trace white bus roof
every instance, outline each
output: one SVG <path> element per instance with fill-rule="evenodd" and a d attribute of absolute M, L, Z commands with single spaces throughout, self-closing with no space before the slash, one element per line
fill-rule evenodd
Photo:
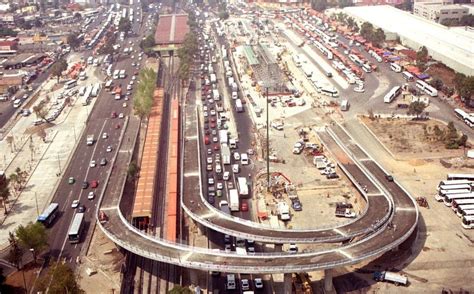
<path fill-rule="evenodd" d="M 444 197 L 446 201 L 450 200 L 459 199 L 464 199 L 473 198 L 474 200 L 474 193 L 463 193 L 459 194 L 449 194 Z"/>
<path fill-rule="evenodd" d="M 74 235 L 78 234 L 84 217 L 84 213 L 76 213 L 76 215 L 75 215 L 68 232 L 69 235 Z"/>

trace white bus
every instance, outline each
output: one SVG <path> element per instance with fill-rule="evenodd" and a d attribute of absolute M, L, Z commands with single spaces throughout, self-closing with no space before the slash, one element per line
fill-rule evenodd
<path fill-rule="evenodd" d="M 465 204 L 458 204 L 456 208 L 454 210 L 457 216 L 461 217 L 464 215 L 463 212 L 463 211 L 468 210 L 473 210 L 474 208 L 474 203 L 467 203 Z M 468 201 L 472 199 L 464 199 L 462 200 L 455 200 L 455 202 L 460 203 L 460 201 Z"/>
<path fill-rule="evenodd" d="M 416 87 L 423 91 L 432 97 L 436 97 L 438 95 L 438 91 L 434 88 L 425 82 L 421 80 L 417 80 L 416 83 Z"/>
<path fill-rule="evenodd" d="M 391 63 L 390 65 L 390 69 L 393 71 L 398 72 L 402 72 L 402 68 L 399 64 L 395 63 Z"/>
<path fill-rule="evenodd" d="M 391 103 L 401 92 L 401 87 L 399 86 L 394 86 L 384 97 L 384 102 L 387 103 Z"/>
<path fill-rule="evenodd" d="M 249 195 L 247 180 L 245 177 L 238 177 L 237 180 L 238 188 L 240 196 L 241 195 L 245 195 L 243 196 Z"/>
<path fill-rule="evenodd" d="M 441 186 L 446 186 L 444 187 L 456 185 L 468 184 L 472 185 L 473 183 L 472 181 L 464 179 L 460 179 L 462 180 L 444 180 L 440 181 L 439 186 L 438 184 L 437 190 L 439 191 Z"/>
<path fill-rule="evenodd" d="M 462 224 L 463 228 L 467 229 L 471 229 L 474 228 L 474 215 L 470 215 L 468 216 L 463 216 L 462 220 Z"/>
<path fill-rule="evenodd" d="M 473 115 L 469 115 L 469 116 L 465 118 L 464 122 L 471 128 L 473 128 L 474 126 L 474 117 Z"/>
<path fill-rule="evenodd" d="M 474 181 L 474 174 L 448 174 L 447 176 L 447 180 L 465 180 Z"/>
<path fill-rule="evenodd" d="M 320 90 L 321 94 L 331 97 L 333 97 L 335 98 L 339 96 L 338 90 L 334 87 L 332 87 L 322 86 Z"/>
<path fill-rule="evenodd" d="M 92 86 L 87 86 L 85 93 L 83 97 L 83 106 L 87 106 L 89 104 L 90 100 L 91 93 L 93 88 Z"/>
<path fill-rule="evenodd" d="M 402 74 L 403 78 L 407 81 L 409 82 L 414 81 L 414 77 L 411 73 L 407 71 L 403 71 Z"/>
<path fill-rule="evenodd" d="M 460 217 L 467 216 L 473 216 L 474 214 L 474 206 L 472 205 L 471 204 L 468 208 L 467 206 L 465 207 L 460 209 L 458 214 L 458 210 L 456 213 L 456 215 Z"/>
<path fill-rule="evenodd" d="M 68 238 L 69 242 L 73 244 L 75 243 L 79 243 L 80 241 L 82 231 L 84 224 L 84 213 L 76 213 L 72 221 L 68 231 Z"/>
<path fill-rule="evenodd" d="M 472 115 L 468 113 L 467 114 L 464 110 L 456 108 L 454 111 L 456 116 L 470 127 L 472 128 L 474 125 L 474 119 Z"/>
<path fill-rule="evenodd" d="M 91 94 L 92 97 L 97 97 L 99 94 L 101 86 L 100 83 L 96 83 L 92 89 Z"/>
<path fill-rule="evenodd" d="M 449 207 L 451 207 L 453 200 L 468 199 L 474 199 L 474 193 L 461 193 L 459 194 L 449 194 L 445 195 L 443 200 L 445 205 Z"/>
<path fill-rule="evenodd" d="M 442 190 L 446 191 L 447 190 L 451 190 L 468 189 L 472 189 L 472 186 L 470 184 L 466 183 L 465 184 L 451 185 L 442 185 L 438 187 L 438 191 Z"/>
<path fill-rule="evenodd" d="M 454 210 L 452 211 L 456 211 L 459 206 L 464 205 L 474 205 L 474 199 L 457 199 L 453 200 L 451 208 Z"/>
<path fill-rule="evenodd" d="M 469 193 L 472 191 L 469 189 L 457 189 L 453 190 L 439 190 L 437 194 L 436 193 L 435 198 L 438 202 L 439 201 L 443 200 L 446 195 L 460 194 L 463 193 Z"/>
<path fill-rule="evenodd" d="M 77 85 L 77 81 L 75 80 L 69 80 L 71 81 L 67 81 L 64 85 L 64 89 L 70 89 L 76 86 Z"/>

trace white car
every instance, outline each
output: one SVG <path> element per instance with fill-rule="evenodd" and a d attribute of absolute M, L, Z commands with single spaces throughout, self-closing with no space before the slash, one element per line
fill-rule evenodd
<path fill-rule="evenodd" d="M 127 103 L 125 101 L 122 105 L 123 108 L 126 108 L 127 107 Z"/>
<path fill-rule="evenodd" d="M 213 108 L 210 112 L 211 116 L 215 116 L 216 114 L 216 112 Z"/>
<path fill-rule="evenodd" d="M 127 90 L 132 90 L 132 85 L 127 85 Z"/>
<path fill-rule="evenodd" d="M 132 76 L 132 80 L 135 81 L 136 80 L 136 76 Z"/>
<path fill-rule="evenodd" d="M 102 139 L 107 139 L 108 137 L 108 133 L 104 132 L 102 135 Z"/>
<path fill-rule="evenodd" d="M 94 160 L 93 159 L 90 163 L 90 167 L 92 168 L 96 167 L 96 161 Z"/>
<path fill-rule="evenodd" d="M 133 85 L 134 83 L 134 81 L 132 79 L 129 83 L 129 85 Z"/>
<path fill-rule="evenodd" d="M 233 173 L 239 173 L 239 165 L 238 164 L 234 164 L 233 163 L 232 168 Z"/>
<path fill-rule="evenodd" d="M 95 193 L 92 191 L 91 190 L 88 194 L 88 198 L 89 200 L 93 200 L 95 197 Z"/>
<path fill-rule="evenodd" d="M 245 291 L 250 289 L 250 287 L 248 279 L 242 279 L 241 282 L 241 287 L 243 291 Z"/>
<path fill-rule="evenodd" d="M 208 112 L 204 111 L 203 114 L 204 117 L 208 117 Z"/>
<path fill-rule="evenodd" d="M 78 207 L 80 202 L 79 201 L 78 199 L 74 200 L 73 201 L 71 207 L 73 208 L 77 208 Z"/>
<path fill-rule="evenodd" d="M 122 113 L 120 113 L 118 117 L 121 119 L 125 118 L 124 117 L 124 114 Z"/>
<path fill-rule="evenodd" d="M 254 280 L 254 284 L 256 289 L 262 289 L 263 287 L 263 282 L 261 278 L 255 278 Z"/>
<path fill-rule="evenodd" d="M 233 157 L 234 155 L 234 160 L 237 161 L 241 160 L 240 159 L 240 154 L 238 152 L 234 152 Z"/>
<path fill-rule="evenodd" d="M 211 157 L 207 157 L 207 162 L 208 164 L 212 164 L 213 160 L 213 158 Z"/>
<path fill-rule="evenodd" d="M 210 177 L 212 178 L 208 178 L 208 183 L 209 185 L 213 185 L 214 183 L 214 178 Z"/>
<path fill-rule="evenodd" d="M 113 150 L 112 146 L 108 145 L 106 149 L 106 152 L 111 152 Z"/>
<path fill-rule="evenodd" d="M 223 183 L 222 182 L 218 182 L 217 184 L 217 188 L 218 190 L 222 190 L 223 188 Z"/>
<path fill-rule="evenodd" d="M 218 141 L 218 138 L 217 137 L 213 137 L 212 141 L 215 143 L 219 142 Z"/>

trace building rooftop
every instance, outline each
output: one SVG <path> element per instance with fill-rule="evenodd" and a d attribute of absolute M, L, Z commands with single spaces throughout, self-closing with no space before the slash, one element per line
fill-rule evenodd
<path fill-rule="evenodd" d="M 248 46 L 243 46 L 243 49 L 246 57 L 250 66 L 256 65 L 260 63 L 259 62 L 252 48 L 253 47 L 246 45 Z"/>
<path fill-rule="evenodd" d="M 410 14 L 390 6 L 367 6 L 365 7 L 348 7 L 344 8 L 345 12 L 355 17 L 369 22 L 385 31 L 398 34 L 401 38 L 411 40 L 406 44 L 416 50 L 422 45 L 426 46 L 432 56 L 458 71 L 468 75 L 474 75 L 474 31 L 460 33 L 457 31 Z"/>
<path fill-rule="evenodd" d="M 172 15 L 160 15 L 155 34 L 155 43 L 158 45 L 176 44 L 180 44 L 183 42 L 186 35 L 189 31 L 188 20 L 188 14 L 174 14 Z"/>

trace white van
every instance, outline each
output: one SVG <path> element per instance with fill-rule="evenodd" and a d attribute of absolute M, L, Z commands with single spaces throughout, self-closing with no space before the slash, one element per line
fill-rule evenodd
<path fill-rule="evenodd" d="M 222 172 L 222 168 L 220 164 L 218 163 L 216 163 L 216 167 L 215 168 L 217 174 L 218 172 L 218 174 Z"/>
<path fill-rule="evenodd" d="M 240 159 L 242 165 L 248 165 L 249 163 L 249 159 L 247 153 L 243 153 L 239 156 L 241 157 L 241 161 Z"/>
<path fill-rule="evenodd" d="M 226 288 L 228 290 L 234 290 L 236 289 L 236 285 L 235 276 L 234 274 L 229 274 L 227 275 Z"/>
<path fill-rule="evenodd" d="M 15 99 L 13 103 L 13 107 L 16 108 L 18 108 L 21 104 L 22 103 L 21 99 L 17 98 L 19 99 Z"/>
<path fill-rule="evenodd" d="M 225 171 L 223 175 L 223 180 L 228 181 L 230 177 L 230 172 L 229 171 Z"/>

